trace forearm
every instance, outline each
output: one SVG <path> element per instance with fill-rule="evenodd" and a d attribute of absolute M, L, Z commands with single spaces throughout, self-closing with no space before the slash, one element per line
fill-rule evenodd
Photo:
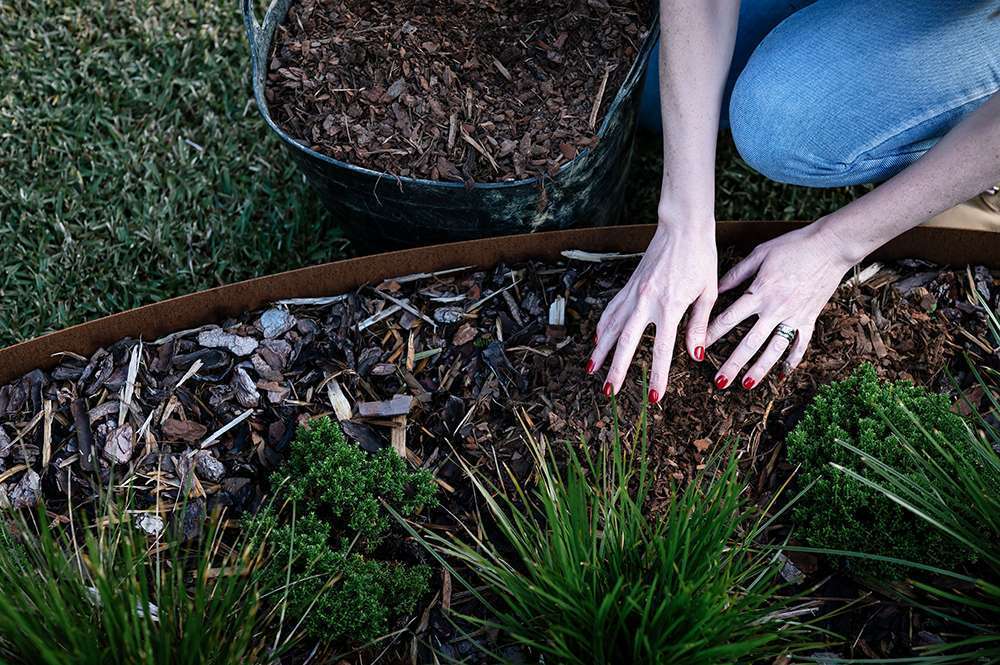
<path fill-rule="evenodd" d="M 716 146 L 723 94 L 737 32 L 739 0 L 661 0 L 660 94 L 663 125 L 664 165 L 659 214 L 661 223 L 682 225 L 710 222 L 714 214 L 714 169 Z"/>
<path fill-rule="evenodd" d="M 957 126 L 915 163 L 878 187 L 845 207 L 835 215 L 817 222 L 838 246 L 850 262 L 856 263 L 891 239 L 954 206 L 973 197 L 1000 182 L 1000 95 L 995 95 Z"/>

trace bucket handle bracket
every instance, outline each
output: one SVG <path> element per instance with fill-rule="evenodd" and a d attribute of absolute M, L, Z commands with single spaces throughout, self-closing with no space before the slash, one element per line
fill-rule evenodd
<path fill-rule="evenodd" d="M 271 0 L 265 12 L 263 21 L 258 22 L 254 6 L 256 0 L 242 0 L 242 9 L 252 64 L 255 69 L 259 63 L 259 54 L 265 46 L 265 28 L 271 23 L 270 18 L 277 4 L 277 0 Z"/>

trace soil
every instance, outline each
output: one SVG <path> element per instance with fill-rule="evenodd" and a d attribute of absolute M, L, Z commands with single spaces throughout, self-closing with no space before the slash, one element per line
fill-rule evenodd
<path fill-rule="evenodd" d="M 482 2 L 447 0 L 296 0 L 277 32 L 265 92 L 273 119 L 293 137 L 318 152 L 348 163 L 398 176 L 466 182 L 497 182 L 555 173 L 581 151 L 594 145 L 603 117 L 638 56 L 653 21 L 650 0 L 493 0 Z"/>
<path fill-rule="evenodd" d="M 348 437 L 369 451 L 392 445 L 416 465 L 432 470 L 441 488 L 442 508 L 425 518 L 438 529 L 454 529 L 455 520 L 476 520 L 472 491 L 454 456 L 489 473 L 500 463 L 524 479 L 534 471 L 522 428 L 551 441 L 584 438 L 594 447 L 610 439 L 611 411 L 600 391 L 603 376 L 588 376 L 584 370 L 599 313 L 630 276 L 636 259 L 571 253 L 567 260 L 406 276 L 330 298 L 287 301 L 228 321 L 142 343 L 127 338 L 86 358 L 67 354 L 51 372 L 36 371 L 0 389 L 0 504 L 26 509 L 44 498 L 49 513 L 66 515 L 69 491 L 77 508 L 96 498 L 95 483 L 131 488 L 142 512 L 135 523 L 152 536 L 173 525 L 188 539 L 200 536 L 207 514 L 224 507 L 232 517 L 257 507 L 267 492 L 267 475 L 281 462 L 297 425 L 319 414 L 338 418 Z M 969 304 L 968 289 L 973 288 L 1000 307 L 1000 274 L 981 268 L 951 270 L 907 260 L 866 271 L 864 282 L 842 286 L 822 315 L 805 362 L 782 383 L 770 378 L 754 389 L 714 390 L 711 377 L 740 337 L 734 333 L 711 348 L 705 363 L 695 363 L 678 347 L 667 393 L 651 412 L 651 450 L 658 487 L 650 510 L 657 510 L 676 483 L 688 480 L 722 440 L 732 437 L 740 444 L 753 497 L 763 503 L 790 474 L 781 443 L 820 384 L 847 376 L 858 363 L 871 361 L 883 377 L 909 379 L 936 390 L 949 391 L 948 368 L 965 384 L 961 352 L 996 365 L 986 338 L 983 312 Z M 900 656 L 934 627 L 876 594 L 841 616 L 840 633 L 858 637 L 843 656 Z M 471 649 L 443 617 L 439 592 L 393 646 L 407 663 L 411 648 L 431 642 L 457 656 Z M 811 556 L 792 557 L 809 585 L 825 580 L 824 597 L 854 599 L 864 592 Z M 623 426 L 628 431 L 643 403 L 641 372 L 650 365 L 647 342 L 617 401 Z M 474 613 L 471 600 L 456 590 L 450 607 Z M 188 502 L 176 500 L 181 487 L 190 488 Z"/>

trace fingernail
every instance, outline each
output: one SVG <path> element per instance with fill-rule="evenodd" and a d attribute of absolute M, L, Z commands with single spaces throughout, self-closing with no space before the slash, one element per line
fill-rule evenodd
<path fill-rule="evenodd" d="M 610 397 L 612 393 L 612 387 L 609 381 L 604 384 L 603 391 L 603 393 L 605 397 Z"/>
<path fill-rule="evenodd" d="M 591 374 L 594 372 L 595 368 L 595 363 L 593 359 L 589 359 L 586 366 L 586 372 L 587 374 Z"/>
<path fill-rule="evenodd" d="M 786 376 L 784 372 L 779 372 L 777 376 L 778 381 L 780 382 L 785 380 Z"/>
<path fill-rule="evenodd" d="M 651 404 L 657 404 L 659 400 L 659 394 L 655 389 L 651 389 L 648 394 L 648 399 Z"/>
<path fill-rule="evenodd" d="M 699 362 L 703 361 L 705 356 L 705 352 L 704 347 L 699 346 L 694 349 L 694 356 L 695 360 Z"/>
<path fill-rule="evenodd" d="M 748 390 L 754 387 L 756 381 L 752 377 L 746 376 L 742 383 L 743 387 Z"/>
<path fill-rule="evenodd" d="M 727 377 L 723 375 L 718 375 L 715 381 L 715 386 L 719 389 L 724 389 L 728 385 L 729 381 Z"/>

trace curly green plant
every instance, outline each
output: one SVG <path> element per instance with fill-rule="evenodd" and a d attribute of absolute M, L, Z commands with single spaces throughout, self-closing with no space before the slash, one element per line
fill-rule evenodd
<path fill-rule="evenodd" d="M 865 477 L 869 474 L 864 455 L 882 461 L 933 492 L 901 442 L 920 443 L 922 430 L 932 431 L 959 447 L 968 447 L 968 430 L 963 420 L 951 410 L 948 398 L 904 381 L 880 382 L 873 366 L 864 363 L 847 379 L 822 387 L 787 440 L 789 461 L 800 466 L 801 483 L 810 487 L 795 506 L 794 516 L 808 545 L 829 549 L 867 553 L 921 563 L 961 562 L 971 560 L 974 555 L 925 525 L 919 518 L 861 480 L 837 470 L 839 466 Z M 883 561 L 844 557 L 841 562 L 854 573 L 898 577 L 906 571 Z M 851 446 L 862 454 L 853 453 L 844 444 Z"/>
<path fill-rule="evenodd" d="M 261 574 L 262 585 L 273 597 L 285 599 L 291 616 L 304 617 L 304 633 L 327 642 L 363 644 L 386 634 L 393 619 L 412 613 L 420 596 L 428 590 L 430 567 L 393 561 L 391 544 L 385 543 L 390 532 L 390 516 L 385 506 L 407 516 L 436 503 L 434 478 L 426 471 L 413 471 L 391 448 L 372 455 L 346 440 L 338 426 L 325 417 L 300 428 L 292 444 L 288 462 L 271 476 L 277 499 L 287 504 L 283 510 L 274 501 L 244 523 L 253 532 L 268 535 L 270 559 Z"/>

